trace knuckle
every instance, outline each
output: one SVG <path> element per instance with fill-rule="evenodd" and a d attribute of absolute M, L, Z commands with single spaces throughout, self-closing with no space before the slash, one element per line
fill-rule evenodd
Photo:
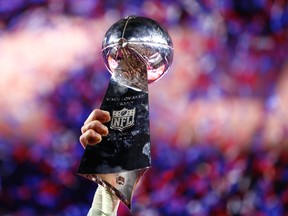
<path fill-rule="evenodd" d="M 79 138 L 80 143 L 84 146 L 86 143 L 85 142 L 85 138 L 82 134 Z"/>
<path fill-rule="evenodd" d="M 94 109 L 93 111 L 93 115 L 94 119 L 97 119 L 101 111 L 100 109 Z"/>
<path fill-rule="evenodd" d="M 88 129 L 86 132 L 87 136 L 87 138 L 89 138 L 93 137 L 94 131 L 92 129 Z"/>
<path fill-rule="evenodd" d="M 86 126 L 84 124 L 81 128 L 81 133 L 83 134 L 85 132 Z"/>
<path fill-rule="evenodd" d="M 102 123 L 100 121 L 96 120 L 95 119 L 92 123 L 92 127 L 95 128 L 96 128 Z"/>
<path fill-rule="evenodd" d="M 100 142 L 101 142 L 102 138 L 99 134 L 98 136 L 95 136 L 95 139 L 94 144 L 96 144 Z"/>

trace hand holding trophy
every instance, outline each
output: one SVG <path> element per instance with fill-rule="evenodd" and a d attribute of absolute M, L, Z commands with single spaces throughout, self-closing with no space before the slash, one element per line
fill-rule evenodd
<path fill-rule="evenodd" d="M 97 145 L 87 145 L 82 158 L 78 171 L 79 174 L 99 184 L 115 195 L 129 208 L 131 207 L 131 201 L 134 190 L 139 179 L 151 165 L 150 144 L 149 115 L 148 92 L 148 84 L 160 79 L 169 69 L 173 59 L 173 45 L 170 37 L 166 30 L 153 20 L 147 18 L 135 16 L 128 16 L 112 25 L 105 35 L 102 47 L 102 53 L 106 66 L 111 74 L 111 78 L 100 109 L 108 111 L 112 120 L 105 124 L 109 129 L 109 134 L 101 139 L 103 140 Z"/>

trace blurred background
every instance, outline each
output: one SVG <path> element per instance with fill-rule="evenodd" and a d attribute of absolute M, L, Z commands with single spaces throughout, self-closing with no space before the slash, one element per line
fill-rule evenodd
<path fill-rule="evenodd" d="M 165 77 L 149 86 L 152 154 L 152 166 L 139 183 L 134 196 L 131 213 L 121 204 L 118 215 L 160 216 L 167 215 L 216 215 L 288 215 L 288 38 L 288 9 L 286 0 L 202 0 L 147 0 L 107 1 L 92 0 L 0 0 L 0 215 L 7 216 L 60 215 L 82 216 L 87 214 L 97 185 L 75 174 L 84 150 L 78 140 L 82 124 L 93 109 L 99 107 L 110 78 L 102 60 L 101 47 L 104 34 L 113 23 L 128 15 L 146 16 L 162 24 L 171 35 L 175 48 L 173 65 Z"/>

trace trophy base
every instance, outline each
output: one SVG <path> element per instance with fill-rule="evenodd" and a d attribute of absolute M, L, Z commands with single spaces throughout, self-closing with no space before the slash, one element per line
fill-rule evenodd
<path fill-rule="evenodd" d="M 120 173 L 98 174 L 79 174 L 82 176 L 102 186 L 112 194 L 113 194 L 119 198 L 130 210 L 131 207 L 132 197 L 137 184 L 141 177 L 149 168 L 149 167 L 146 168 L 137 170 L 120 172 Z"/>

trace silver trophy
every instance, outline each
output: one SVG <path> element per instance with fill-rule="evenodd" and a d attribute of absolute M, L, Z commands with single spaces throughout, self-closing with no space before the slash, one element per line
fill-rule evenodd
<path fill-rule="evenodd" d="M 111 121 L 105 125 L 109 128 L 109 135 L 103 138 L 99 144 L 93 146 L 89 144 L 86 148 L 78 170 L 79 174 L 103 186 L 112 193 L 116 195 L 130 209 L 133 192 L 139 179 L 151 165 L 150 144 L 149 115 L 148 92 L 148 84 L 158 80 L 167 72 L 171 65 L 173 58 L 173 46 L 171 38 L 165 29 L 156 22 L 148 18 L 135 16 L 128 16 L 112 25 L 107 32 L 103 41 L 102 50 L 103 57 L 107 68 L 111 74 L 110 82 L 100 108 L 109 111 L 111 116 Z"/>

